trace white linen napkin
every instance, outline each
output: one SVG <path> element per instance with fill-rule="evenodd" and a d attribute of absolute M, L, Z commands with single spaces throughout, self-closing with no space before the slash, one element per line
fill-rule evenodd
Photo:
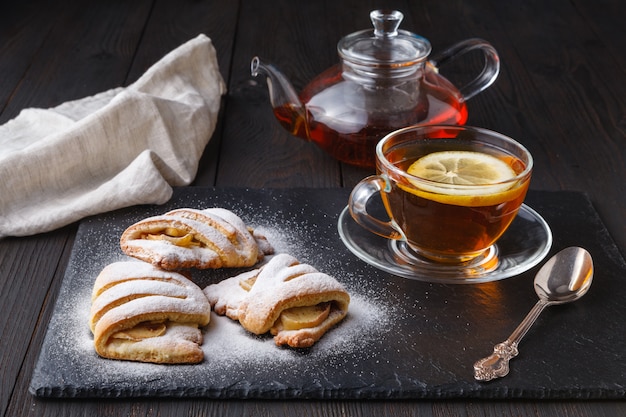
<path fill-rule="evenodd" d="M 126 88 L 119 87 L 48 109 L 23 109 L 17 117 L 0 126 L 0 237 L 30 235 L 55 229 L 91 215 L 139 204 L 163 204 L 172 196 L 172 186 L 188 185 L 195 178 L 200 157 L 215 128 L 222 96 L 227 89 L 219 71 L 215 50 L 210 39 L 204 35 L 200 35 L 167 54 L 135 82 Z"/>

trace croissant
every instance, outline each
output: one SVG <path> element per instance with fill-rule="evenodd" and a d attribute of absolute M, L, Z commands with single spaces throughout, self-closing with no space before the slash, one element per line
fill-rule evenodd
<path fill-rule="evenodd" d="M 275 256 L 266 264 L 259 268 L 208 286 L 203 290 L 216 313 L 239 321 L 244 328 L 252 333 L 260 335 L 269 332 L 274 336 L 275 343 L 280 346 L 285 345 L 296 348 L 310 347 L 316 342 L 331 328 L 346 316 L 350 300 L 350 296 L 339 282 L 329 275 L 320 272 L 310 265 L 300 263 L 292 255 L 280 254 Z"/>
<path fill-rule="evenodd" d="M 200 346 L 204 338 L 199 327 L 206 326 L 210 320 L 210 306 L 206 297 L 199 287 L 181 274 L 161 270 L 148 263 L 131 261 L 112 263 L 105 267 L 98 276 L 93 287 L 89 325 L 94 337 L 95 351 L 104 358 L 159 363 L 197 363 L 203 361 L 203 352 Z"/>
<path fill-rule="evenodd" d="M 273 253 L 273 249 L 265 237 L 247 228 L 243 220 L 229 210 L 218 208 L 211 208 L 203 210 L 184 208 L 171 211 L 162 215 L 144 219 L 128 227 L 121 236 L 120 243 L 122 250 L 128 255 L 150 263 L 163 269 L 172 270 L 187 268 L 202 268 L 246 267 L 253 266 L 267 254 Z"/>

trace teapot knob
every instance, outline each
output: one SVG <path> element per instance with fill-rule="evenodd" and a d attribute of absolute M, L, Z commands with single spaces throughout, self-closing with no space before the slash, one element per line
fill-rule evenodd
<path fill-rule="evenodd" d="M 397 36 L 399 27 L 404 16 L 400 11 L 392 10 L 393 11 L 379 10 L 375 10 L 370 13 L 370 18 L 374 27 L 374 35 L 378 38 L 393 37 Z"/>

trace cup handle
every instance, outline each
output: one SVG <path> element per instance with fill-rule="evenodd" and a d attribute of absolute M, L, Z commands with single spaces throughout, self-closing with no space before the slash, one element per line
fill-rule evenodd
<path fill-rule="evenodd" d="M 403 239 L 403 235 L 394 226 L 393 221 L 384 221 L 377 218 L 368 213 L 367 208 L 369 200 L 376 194 L 389 191 L 390 187 L 387 179 L 378 175 L 374 175 L 365 178 L 356 185 L 351 193 L 348 205 L 350 213 L 353 219 L 360 225 L 371 232 L 383 237 L 396 240 Z"/>
<path fill-rule="evenodd" d="M 481 39 L 473 38 L 455 44 L 438 54 L 430 60 L 431 64 L 438 68 L 443 66 L 464 54 L 474 50 L 480 50 L 484 53 L 485 62 L 481 73 L 475 78 L 464 86 L 459 89 L 465 101 L 469 99 L 489 87 L 496 79 L 499 73 L 500 67 L 500 62 L 498 54 L 494 47 L 489 43 Z"/>

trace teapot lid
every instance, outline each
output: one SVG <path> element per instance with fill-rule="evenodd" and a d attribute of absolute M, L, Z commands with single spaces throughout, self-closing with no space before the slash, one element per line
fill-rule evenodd
<path fill-rule="evenodd" d="M 374 29 L 359 31 L 346 36 L 339 41 L 337 48 L 341 58 L 354 64 L 361 65 L 390 68 L 403 67 L 424 61 L 431 52 L 431 46 L 429 40 L 408 31 L 398 29 L 404 16 L 400 11 L 373 10 L 370 15 Z"/>

